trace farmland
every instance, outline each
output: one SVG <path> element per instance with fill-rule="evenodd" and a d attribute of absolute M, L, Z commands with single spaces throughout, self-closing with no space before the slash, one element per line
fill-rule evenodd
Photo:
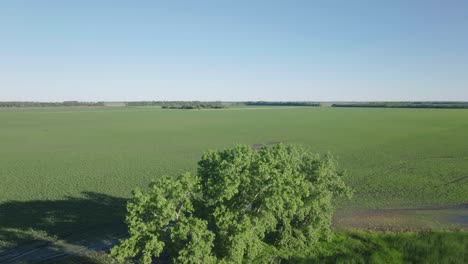
<path fill-rule="evenodd" d="M 344 207 L 375 208 L 418 207 L 427 205 L 454 204 L 466 202 L 468 194 L 467 176 L 468 166 L 468 110 L 460 110 L 294 108 L 258 109 L 252 108 L 203 111 L 164 110 L 157 108 L 117 108 L 119 109 L 21 110 L 0 112 L 0 179 L 0 201 L 15 200 L 25 201 L 64 198 L 70 196 L 77 196 L 86 191 L 122 197 L 127 197 L 135 186 L 144 186 L 154 177 L 161 175 L 174 175 L 186 170 L 193 171 L 200 156 L 206 149 L 227 147 L 237 143 L 253 145 L 280 142 L 302 144 L 319 153 L 331 152 L 338 157 L 342 168 L 348 171 L 347 181 L 356 191 L 353 200 L 339 204 Z"/>
<path fill-rule="evenodd" d="M 353 199 L 339 201 L 338 208 L 342 211 L 395 209 L 454 206 L 466 203 L 468 198 L 468 110 L 432 109 L 383 109 L 308 107 L 254 107 L 213 110 L 167 110 L 150 107 L 128 107 L 130 108 L 56 109 L 17 109 L 0 111 L 0 246 L 9 246 L 36 237 L 55 236 L 60 237 L 70 230 L 88 230 L 93 227 L 121 221 L 125 200 L 136 186 L 144 187 L 154 178 L 163 175 L 176 175 L 185 171 L 195 171 L 197 161 L 206 149 L 220 149 L 237 144 L 256 146 L 281 142 L 303 145 L 318 153 L 331 152 L 339 158 L 340 167 L 348 172 L 345 180 L 355 191 Z M 78 233 L 68 240 L 82 240 Z M 101 229 L 92 233 L 106 232 Z"/>

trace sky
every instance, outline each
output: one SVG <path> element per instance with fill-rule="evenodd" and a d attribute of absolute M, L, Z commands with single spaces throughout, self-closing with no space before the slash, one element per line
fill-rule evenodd
<path fill-rule="evenodd" d="M 249 100 L 296 101 L 468 101 L 468 0 L 432 0 L 352 1 L 244 0 L 128 1 L 83 0 L 77 1 L 42 1 L 5 0 L 0 2 L 0 101 L 65 101 L 203 100 L 242 101 Z"/>

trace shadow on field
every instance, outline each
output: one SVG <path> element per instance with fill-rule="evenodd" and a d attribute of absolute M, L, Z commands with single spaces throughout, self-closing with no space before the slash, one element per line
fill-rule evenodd
<path fill-rule="evenodd" d="M 0 263 L 18 263 L 22 261 L 29 263 L 36 263 L 43 262 L 49 259 L 70 255 L 80 255 L 77 253 L 93 250 L 106 250 L 116 243 L 116 239 L 125 235 L 125 227 L 124 223 L 126 199 L 114 197 L 92 192 L 85 192 L 81 198 L 71 197 L 60 200 L 16 201 L 9 201 L 0 204 Z"/>

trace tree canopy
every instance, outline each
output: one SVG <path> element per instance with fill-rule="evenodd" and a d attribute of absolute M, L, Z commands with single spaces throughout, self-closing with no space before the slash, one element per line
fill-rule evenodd
<path fill-rule="evenodd" d="M 350 196 L 351 192 L 342 179 L 343 173 L 338 171 L 335 158 L 329 154 L 322 157 L 297 146 L 279 144 L 271 147 L 264 147 L 258 151 L 248 146 L 239 146 L 219 151 L 210 150 L 204 154 L 198 164 L 197 175 L 186 173 L 176 178 L 158 177 L 149 186 L 147 190 L 135 190 L 127 206 L 128 213 L 126 219 L 130 235 L 112 250 L 112 254 L 120 260 L 137 258 L 141 263 L 151 263 L 154 258 L 166 256 L 176 263 L 239 263 L 252 262 L 263 263 L 288 258 L 305 249 L 312 249 L 321 241 L 329 240 L 331 236 L 331 220 L 334 209 L 333 199 L 338 196 Z"/>

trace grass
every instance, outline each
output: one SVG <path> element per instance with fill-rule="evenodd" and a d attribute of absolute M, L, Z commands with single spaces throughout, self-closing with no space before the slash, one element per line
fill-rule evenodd
<path fill-rule="evenodd" d="M 414 233 L 410 232 L 402 233 L 388 233 L 348 231 L 337 233 L 333 241 L 324 244 L 319 250 L 313 250 L 309 256 L 298 257 L 291 260 L 290 263 L 396 263 L 431 263 L 435 264 L 448 263 L 466 263 L 468 260 L 468 232 L 426 232 Z"/>
<path fill-rule="evenodd" d="M 468 110 L 394 109 L 279 108 L 255 110 L 240 109 L 209 111 L 166 110 L 155 108 L 115 108 L 111 109 L 81 109 L 67 110 L 61 109 L 0 111 L 0 180 L 0 202 L 11 200 L 25 201 L 64 198 L 70 196 L 80 197 L 82 192 L 94 192 L 120 197 L 128 197 L 134 186 L 145 186 L 154 176 L 178 174 L 185 170 L 194 171 L 198 159 L 205 149 L 226 147 L 237 143 L 250 144 L 281 142 L 303 144 L 320 153 L 330 151 L 339 156 L 341 165 L 349 174 L 347 181 L 356 191 L 353 201 L 340 203 L 340 207 L 379 208 L 418 207 L 424 205 L 465 203 L 468 199 L 468 170 Z"/>

